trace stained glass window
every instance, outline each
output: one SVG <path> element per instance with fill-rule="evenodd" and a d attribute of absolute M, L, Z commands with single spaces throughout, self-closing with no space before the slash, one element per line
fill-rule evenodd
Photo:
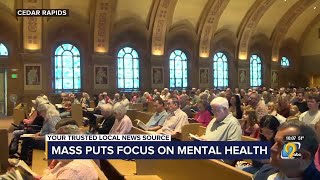
<path fill-rule="evenodd" d="M 225 89 L 228 85 L 228 62 L 227 58 L 225 54 L 221 52 L 219 52 L 215 54 L 213 60 L 213 73 L 214 87 L 217 88 Z"/>
<path fill-rule="evenodd" d="M 170 88 L 172 89 L 179 88 L 183 88 L 181 89 L 187 88 L 188 84 L 188 77 L 187 73 L 188 73 L 187 69 L 188 67 L 187 62 L 187 58 L 184 52 L 180 50 L 176 50 L 172 52 L 169 58 L 170 80 Z"/>
<path fill-rule="evenodd" d="M 8 51 L 5 45 L 1 43 L 0 44 L 0 56 L 8 56 Z"/>
<path fill-rule="evenodd" d="M 290 66 L 290 62 L 288 58 L 286 57 L 282 57 L 281 62 L 281 67 L 288 68 Z"/>
<path fill-rule="evenodd" d="M 54 89 L 57 90 L 77 90 L 81 89 L 81 72 L 80 53 L 78 49 L 78 48 L 71 44 L 62 44 L 56 48 L 54 57 L 55 77 Z"/>
<path fill-rule="evenodd" d="M 253 87 L 258 87 L 262 85 L 262 69 L 261 60 L 259 56 L 257 55 L 251 55 L 250 60 L 250 86 Z"/>
<path fill-rule="evenodd" d="M 122 90 L 123 91 L 131 91 L 138 90 L 140 81 L 139 80 L 139 57 L 137 51 L 130 47 L 123 47 L 118 53 L 118 69 L 117 73 L 118 89 Z"/>

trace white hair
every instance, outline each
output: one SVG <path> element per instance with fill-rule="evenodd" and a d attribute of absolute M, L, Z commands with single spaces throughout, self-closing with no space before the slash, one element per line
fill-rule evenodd
<path fill-rule="evenodd" d="M 123 104 L 118 102 L 119 103 L 116 103 L 113 107 L 113 112 L 122 116 L 126 115 L 127 109 L 126 108 Z"/>
<path fill-rule="evenodd" d="M 60 117 L 60 116 L 59 112 L 58 112 L 53 104 L 49 103 L 42 103 L 44 104 L 39 104 L 37 108 L 37 111 L 46 111 L 46 115 L 45 119 L 50 119 L 54 117 Z"/>
<path fill-rule="evenodd" d="M 227 99 L 222 97 L 217 97 L 213 99 L 210 104 L 211 106 L 216 105 L 220 106 L 221 107 L 226 107 L 224 108 L 229 109 L 229 103 Z"/>
<path fill-rule="evenodd" d="M 108 103 L 109 104 L 103 104 L 99 106 L 101 111 L 104 112 L 108 112 L 113 113 L 113 106 L 112 105 Z"/>

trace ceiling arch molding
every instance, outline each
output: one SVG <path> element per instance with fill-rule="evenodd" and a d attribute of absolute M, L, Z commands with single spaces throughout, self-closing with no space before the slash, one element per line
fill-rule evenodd
<path fill-rule="evenodd" d="M 285 37 L 290 27 L 294 22 L 307 8 L 313 4 L 316 0 L 300 0 L 294 4 L 283 16 L 277 24 L 273 32 L 271 37 L 272 45 L 272 61 L 279 61 L 279 51 L 282 41 Z"/>
<path fill-rule="evenodd" d="M 164 49 L 165 43 L 166 33 L 172 21 L 173 14 L 177 1 L 178 0 L 160 0 L 158 7 L 155 14 L 153 26 L 152 31 L 152 42 L 151 46 L 152 54 L 155 55 L 163 55 L 164 53 Z"/>
<path fill-rule="evenodd" d="M 209 57 L 210 53 L 210 44 L 212 37 L 216 30 L 221 16 L 223 12 L 227 6 L 230 1 L 231 0 L 217 0 L 213 1 L 208 1 L 207 5 L 206 6 L 211 8 L 207 9 L 205 7 L 201 17 L 202 21 L 200 21 L 198 31 L 198 36 L 200 37 L 199 48 L 199 56 L 203 58 L 205 58 Z"/>
<path fill-rule="evenodd" d="M 254 33 L 259 22 L 265 13 L 271 6 L 275 1 L 276 0 L 259 0 L 254 3 L 250 8 L 239 29 L 239 33 L 238 54 L 238 58 L 241 60 L 247 60 L 249 42 L 253 34 Z"/>
<path fill-rule="evenodd" d="M 297 43 L 301 46 L 300 48 L 302 47 L 306 38 L 306 37 L 311 30 L 315 24 L 317 24 L 320 20 L 320 14 L 316 16 L 308 25 L 303 32 L 298 42 L 300 43 Z"/>

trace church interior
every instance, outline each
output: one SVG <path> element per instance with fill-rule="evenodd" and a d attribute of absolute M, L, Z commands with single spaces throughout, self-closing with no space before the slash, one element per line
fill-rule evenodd
<path fill-rule="evenodd" d="M 250 115 L 252 109 L 244 107 L 257 96 L 251 95 L 257 93 L 267 108 L 274 106 L 279 111 L 275 115 L 268 109 L 273 116 L 280 114 L 285 117 L 283 121 L 288 121 L 290 107 L 294 106 L 299 102 L 298 94 L 303 93 L 305 105 L 313 100 L 320 103 L 313 93 L 320 94 L 320 77 L 320 0 L 76 0 L 0 0 L 0 132 L 5 134 L 0 142 L 1 145 L 11 144 L 14 137 L 12 123 L 17 124 L 32 117 L 30 110 L 36 103 L 38 114 L 42 102 L 49 102 L 55 105 L 61 116 L 78 122 L 89 133 L 92 124 L 85 124 L 84 120 L 91 120 L 92 116 L 91 109 L 103 111 L 109 107 L 98 108 L 101 100 L 116 110 L 121 108 L 116 105 L 123 98 L 128 100 L 127 115 L 131 120 L 140 119 L 148 125 L 148 121 L 157 110 L 155 102 L 168 108 L 177 105 L 182 109 L 181 104 L 187 103 L 191 108 L 193 116 L 186 113 L 191 120 L 202 106 L 212 109 L 215 97 L 227 97 L 229 110 L 239 121 L 242 129 L 243 121 L 242 112 Z M 98 179 L 197 179 L 197 173 L 192 174 L 194 166 L 199 166 L 199 174 L 218 173 L 218 179 L 251 179 L 254 175 L 218 161 L 193 160 L 169 161 L 164 160 L 161 162 L 141 160 L 123 162 L 115 160 L 101 161 L 93 168 L 98 169 Z M 68 16 L 17 16 L 18 9 L 68 9 Z M 192 124 L 189 119 L 189 131 L 201 135 L 206 132 L 205 128 L 211 126 L 210 121 Z M 230 100 L 235 95 L 239 95 L 241 102 L 241 116 L 237 113 L 238 109 L 230 110 L 233 106 Z M 72 100 L 66 115 L 60 110 L 66 97 Z M 289 107 L 288 116 L 281 114 L 280 101 L 286 101 Z M 49 164 L 37 161 L 36 165 L 33 161 L 32 168 L 43 169 Z M 320 125 L 320 115 L 313 120 L 307 121 L 314 126 Z M 242 140 L 253 141 L 259 139 L 259 133 L 253 137 L 242 137 Z M 186 132 L 183 127 L 176 134 L 183 140 Z M 82 106 L 73 106 L 74 99 L 81 99 Z M 137 128 L 126 133 L 140 134 L 141 129 Z M 312 109 L 310 103 L 305 111 L 301 111 L 299 104 L 299 115 Z M 169 167 L 185 166 L 185 170 L 177 167 L 176 174 Z M 41 151 L 32 151 L 36 157 L 43 156 Z M 8 158 L 5 154 L 0 160 L 0 167 L 5 166 L 1 161 Z M 203 179 L 213 178 L 209 175 L 203 175 Z M 197 103 L 203 96 L 206 102 Z M 210 117 L 215 118 L 215 112 L 211 111 Z M 295 117 L 302 122 L 301 115 Z M 112 126 L 110 133 L 117 127 Z M 257 118 L 257 126 L 261 120 Z M 288 95 L 282 100 L 283 94 Z M 224 104 L 222 100 L 216 103 Z M 150 165 L 152 170 L 147 170 Z M 185 94 L 186 100 L 182 100 Z"/>

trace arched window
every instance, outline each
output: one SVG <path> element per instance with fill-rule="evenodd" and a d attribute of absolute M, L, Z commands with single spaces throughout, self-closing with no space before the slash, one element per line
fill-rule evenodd
<path fill-rule="evenodd" d="M 214 87 L 223 89 L 227 87 L 228 85 L 228 62 L 227 58 L 225 54 L 221 52 L 219 52 L 215 54 L 213 58 L 213 73 Z"/>
<path fill-rule="evenodd" d="M 289 68 L 290 64 L 290 62 L 288 58 L 286 57 L 282 57 L 281 62 L 281 67 L 285 68 Z"/>
<path fill-rule="evenodd" d="M 130 47 L 123 47 L 118 53 L 118 68 L 117 75 L 118 85 L 118 89 L 122 90 L 123 91 L 129 91 L 138 90 L 140 81 L 139 80 L 139 57 L 137 51 Z"/>
<path fill-rule="evenodd" d="M 261 60 L 259 56 L 257 55 L 251 55 L 250 60 L 250 86 L 253 87 L 258 87 L 262 85 L 262 72 L 261 74 L 262 69 Z"/>
<path fill-rule="evenodd" d="M 5 45 L 1 43 L 0 44 L 0 56 L 8 56 L 8 51 Z"/>
<path fill-rule="evenodd" d="M 183 88 L 181 89 L 187 88 L 188 84 L 187 65 L 187 58 L 184 52 L 180 50 L 174 50 L 171 54 L 169 58 L 170 80 L 170 88 Z"/>
<path fill-rule="evenodd" d="M 57 90 L 68 90 L 72 91 L 81 89 L 81 68 L 80 53 L 78 49 L 78 48 L 71 44 L 62 44 L 56 48 L 54 58 L 54 64 L 55 78 L 54 89 Z"/>

